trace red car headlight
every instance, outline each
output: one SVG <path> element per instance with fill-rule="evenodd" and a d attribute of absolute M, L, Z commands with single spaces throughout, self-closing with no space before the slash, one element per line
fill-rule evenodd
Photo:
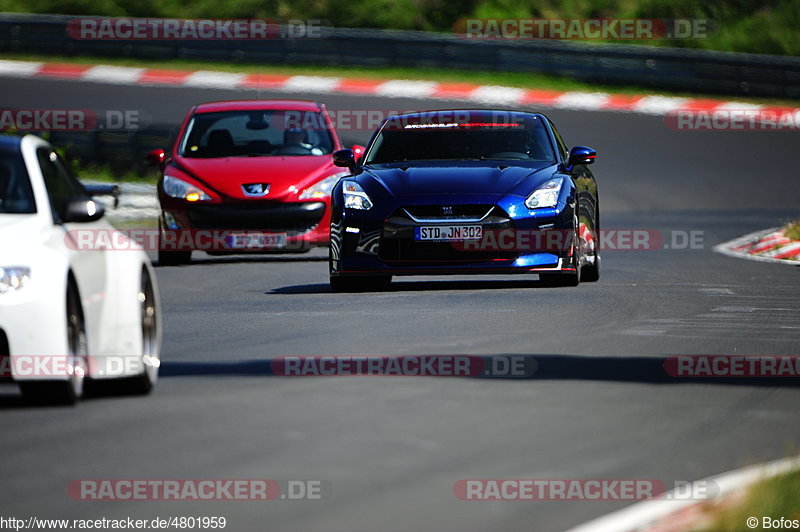
<path fill-rule="evenodd" d="M 183 199 L 190 202 L 205 201 L 209 201 L 213 199 L 208 193 L 199 187 L 169 174 L 165 174 L 162 186 L 165 193 L 169 196 L 175 198 Z"/>
<path fill-rule="evenodd" d="M 330 196 L 332 189 L 339 180 L 343 177 L 350 174 L 347 172 L 341 172 L 326 178 L 307 188 L 300 194 L 299 199 L 322 199 Z"/>

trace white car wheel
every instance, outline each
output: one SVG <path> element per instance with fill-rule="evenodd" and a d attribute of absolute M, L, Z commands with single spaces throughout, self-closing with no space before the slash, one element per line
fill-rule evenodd
<path fill-rule="evenodd" d="M 73 404 L 83 396 L 88 354 L 85 325 L 79 294 L 73 282 L 69 281 L 66 299 L 66 323 L 67 345 L 69 351 L 67 369 L 69 373 L 67 380 L 49 381 L 20 381 L 20 388 L 24 397 L 29 401 L 39 403 Z"/>

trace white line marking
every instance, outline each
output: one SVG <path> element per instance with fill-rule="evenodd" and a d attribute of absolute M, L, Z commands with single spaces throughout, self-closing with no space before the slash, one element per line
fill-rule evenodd
<path fill-rule="evenodd" d="M 685 98 L 658 96 L 645 96 L 637 102 L 633 107 L 635 111 L 647 114 L 663 115 L 671 111 L 680 109 L 689 101 Z"/>
<path fill-rule="evenodd" d="M 481 86 L 471 92 L 468 98 L 469 100 L 485 104 L 499 104 L 514 105 L 519 104 L 527 92 L 523 89 L 500 86 Z"/>
<path fill-rule="evenodd" d="M 99 65 L 91 68 L 84 72 L 80 79 L 85 81 L 89 81 L 123 85 L 137 83 L 145 69 L 143 68 L 126 67 Z"/>
<path fill-rule="evenodd" d="M 12 60 L 0 60 L 0 75 L 26 77 L 36 75 L 45 63 L 39 62 L 13 61 Z"/>
<path fill-rule="evenodd" d="M 733 291 L 727 288 L 703 288 L 698 290 L 701 292 L 712 295 L 734 295 Z"/>
<path fill-rule="evenodd" d="M 195 87 L 222 88 L 238 88 L 242 82 L 246 78 L 246 74 L 242 74 L 199 70 L 189 75 L 184 81 L 183 86 Z"/>
<path fill-rule="evenodd" d="M 283 90 L 294 92 L 312 92 L 329 93 L 335 91 L 341 82 L 341 78 L 335 77 L 305 76 L 292 76 L 283 84 Z"/>
<path fill-rule="evenodd" d="M 726 102 L 719 105 L 714 108 L 715 111 L 722 110 L 720 111 L 735 110 L 757 110 L 762 108 L 762 106 L 755 104 L 739 102 L 731 101 L 733 102 Z"/>
<path fill-rule="evenodd" d="M 436 82 L 428 81 L 404 80 L 391 80 L 377 86 L 376 90 L 376 94 L 381 96 L 390 97 L 427 98 L 432 96 L 438 85 Z"/>
<path fill-rule="evenodd" d="M 609 94 L 603 93 L 579 92 L 567 92 L 557 98 L 555 105 L 562 108 L 584 110 L 599 109 L 605 106 L 608 102 L 610 98 Z"/>

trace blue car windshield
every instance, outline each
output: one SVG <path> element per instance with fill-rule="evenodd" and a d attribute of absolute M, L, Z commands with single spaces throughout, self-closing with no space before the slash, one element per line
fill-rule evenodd
<path fill-rule="evenodd" d="M 467 112 L 454 111 L 415 115 L 403 115 L 388 119 L 370 146 L 365 158 L 365 164 L 383 164 L 432 160 L 471 160 L 556 162 L 556 156 L 547 131 L 540 117 L 523 113 L 501 112 Z"/>

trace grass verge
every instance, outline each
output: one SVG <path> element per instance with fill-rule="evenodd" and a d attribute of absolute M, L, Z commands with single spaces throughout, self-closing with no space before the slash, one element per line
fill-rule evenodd
<path fill-rule="evenodd" d="M 793 240 L 800 241 L 800 220 L 796 220 L 784 226 L 783 231 L 785 236 Z"/>
<path fill-rule="evenodd" d="M 765 517 L 771 520 L 769 524 L 782 518 L 786 520 L 797 520 L 800 524 L 800 471 L 793 471 L 760 481 L 748 489 L 747 493 L 741 501 L 725 505 L 712 514 L 708 525 L 696 532 L 739 532 L 750 529 L 761 530 L 770 528 L 785 529 L 789 528 L 796 529 L 800 526 L 763 526 Z M 755 528 L 748 525 L 748 519 L 756 518 L 758 523 Z"/>
<path fill-rule="evenodd" d="M 160 175 L 154 171 L 149 171 L 142 173 L 132 171 L 128 171 L 123 173 L 113 171 L 109 166 L 101 165 L 88 164 L 84 166 L 72 161 L 71 160 L 72 172 L 82 181 L 91 181 L 115 183 L 123 182 L 137 184 L 150 184 L 155 185 Z"/>

